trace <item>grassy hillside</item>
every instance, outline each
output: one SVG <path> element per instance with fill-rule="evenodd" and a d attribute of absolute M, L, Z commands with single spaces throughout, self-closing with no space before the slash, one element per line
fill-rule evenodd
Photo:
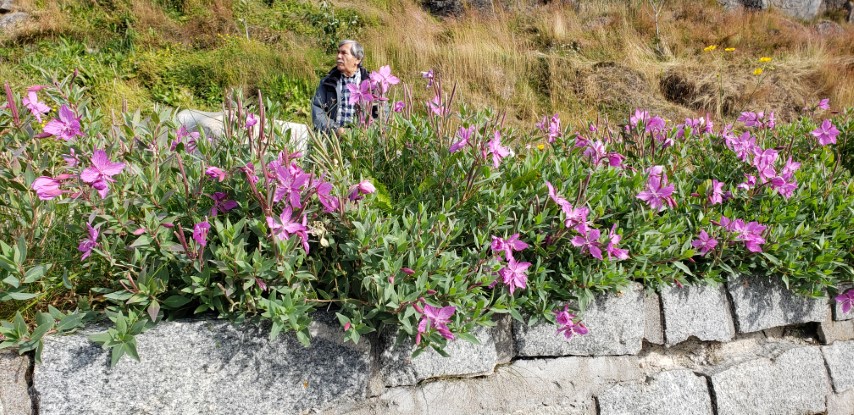
<path fill-rule="evenodd" d="M 509 122 L 529 124 L 544 114 L 558 112 L 568 122 L 607 117 L 624 117 L 633 107 L 645 107 L 673 118 L 708 112 L 730 117 L 746 108 L 774 110 L 783 121 L 806 103 L 828 96 L 835 108 L 854 105 L 854 26 L 843 24 L 821 35 L 813 22 L 799 22 L 773 12 L 723 11 L 714 0 L 666 0 L 658 15 L 646 0 L 587 2 L 578 7 L 557 3 L 542 5 L 530 0 L 507 0 L 493 12 L 470 11 L 460 18 L 439 19 L 426 13 L 415 0 L 318 1 L 310 0 L 18 0 L 19 6 L 33 16 L 30 22 L 3 37 L 0 43 L 0 77 L 19 88 L 44 81 L 45 75 L 62 77 L 79 68 L 78 82 L 90 88 L 99 103 L 109 108 L 151 108 L 153 102 L 183 108 L 216 109 L 230 87 L 253 93 L 260 89 L 267 97 L 280 102 L 297 121 L 308 119 L 308 102 L 318 80 L 334 62 L 332 51 L 338 38 L 356 38 L 365 44 L 369 69 L 388 64 L 403 79 L 411 84 L 416 99 L 430 99 L 420 81 L 420 72 L 432 68 L 448 83 L 457 83 L 464 102 L 507 110 Z M 769 63 L 759 63 L 762 56 L 773 58 Z M 703 52 L 708 45 L 718 45 L 714 51 Z"/>

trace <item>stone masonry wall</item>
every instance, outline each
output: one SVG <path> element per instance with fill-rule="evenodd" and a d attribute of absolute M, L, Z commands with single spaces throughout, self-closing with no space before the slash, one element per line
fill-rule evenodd
<path fill-rule="evenodd" d="M 591 334 L 567 341 L 548 323 L 529 327 L 505 318 L 474 333 L 480 343 L 452 342 L 446 359 L 431 350 L 411 359 L 412 344 L 396 344 L 394 332 L 366 338 L 357 345 L 343 342 L 340 328 L 332 315 L 320 313 L 312 326 L 313 344 L 306 350 L 289 334 L 270 342 L 267 329 L 252 326 L 235 326 L 223 321 L 163 322 L 137 338 L 141 362 L 123 359 L 114 370 L 109 368 L 109 354 L 87 340 L 85 334 L 47 338 L 41 363 L 31 368 L 29 357 L 0 353 L 0 415 L 63 414 L 296 414 L 300 413 L 355 414 L 854 414 L 854 319 L 841 313 L 829 298 L 809 299 L 793 296 L 774 278 L 737 278 L 719 286 L 693 286 L 650 293 L 635 285 L 618 294 L 598 297 L 583 316 Z"/>

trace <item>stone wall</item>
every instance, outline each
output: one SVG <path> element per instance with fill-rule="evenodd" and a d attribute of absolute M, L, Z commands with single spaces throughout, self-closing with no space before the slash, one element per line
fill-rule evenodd
<path fill-rule="evenodd" d="M 85 333 L 47 339 L 40 364 L 31 369 L 28 357 L 0 354 L 0 415 L 35 414 L 233 414 L 294 414 L 299 413 L 396 414 L 854 414 L 854 319 L 842 313 L 830 298 L 808 299 L 792 295 L 774 278 L 738 278 L 719 286 L 693 286 L 646 293 L 637 285 L 615 295 L 599 296 L 583 316 L 591 334 L 567 342 L 547 323 L 528 327 L 505 318 L 474 333 L 480 344 L 457 341 L 450 344 L 448 359 L 430 351 L 411 359 L 412 344 L 395 344 L 395 332 L 366 338 L 358 345 L 343 342 L 340 327 L 332 315 L 320 313 L 312 326 L 313 344 L 306 350 L 289 334 L 270 342 L 266 328 L 234 325 L 221 321 L 164 322 L 137 338 L 141 362 L 123 359 L 114 370 L 109 368 L 109 354 L 86 340 Z"/>

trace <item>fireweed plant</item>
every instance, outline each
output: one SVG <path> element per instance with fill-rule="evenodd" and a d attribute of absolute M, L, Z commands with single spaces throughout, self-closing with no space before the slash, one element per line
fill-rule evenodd
<path fill-rule="evenodd" d="M 92 104 L 71 75 L 63 81 L 27 89 L 25 98 L 6 87 L 7 102 L 0 110 L 3 146 L 0 176 L 0 299 L 18 310 L 11 321 L 2 321 L 0 347 L 39 352 L 44 334 L 72 331 L 102 314 L 114 325 L 90 339 L 112 350 L 113 364 L 126 354 L 137 359 L 135 336 L 164 319 L 204 313 L 237 321 L 265 320 L 271 323 L 271 339 L 288 330 L 307 346 L 314 310 L 334 310 L 347 339 L 356 342 L 367 333 L 388 329 L 415 340 L 417 354 L 430 346 L 441 353 L 450 340 L 478 341 L 471 333 L 477 326 L 491 326 L 502 313 L 530 324 L 543 320 L 556 325 L 555 334 L 570 339 L 590 331 L 579 318 L 595 294 L 623 290 L 636 281 L 650 287 L 719 281 L 734 275 L 771 275 L 803 295 L 820 295 L 854 279 L 852 244 L 854 237 L 854 182 L 840 154 L 853 132 L 850 111 L 832 119 L 824 102 L 805 110 L 801 118 L 790 124 L 772 123 L 764 114 L 745 112 L 734 125 L 717 125 L 709 116 L 675 123 L 638 108 L 623 125 L 592 124 L 576 132 L 562 126 L 558 115 L 547 115 L 528 132 L 505 128 L 501 112 L 472 110 L 464 104 L 453 107 L 456 90 L 445 93 L 440 77 L 430 70 L 413 86 L 405 85 L 386 66 L 360 85 L 354 103 L 362 110 L 378 104 L 381 116 L 374 120 L 361 110 L 356 125 L 341 137 L 314 136 L 307 155 L 296 152 L 271 120 L 278 118 L 279 106 L 260 97 L 248 105 L 239 97 L 228 100 L 224 138 L 213 140 L 174 124 L 173 114 L 156 108 L 148 118 L 132 111 L 109 117 Z M 426 86 L 435 92 L 433 100 L 416 104 L 408 91 Z M 848 311 L 854 295 L 850 291 L 835 297 Z M 28 322 L 21 313 L 35 307 L 34 319 Z"/>

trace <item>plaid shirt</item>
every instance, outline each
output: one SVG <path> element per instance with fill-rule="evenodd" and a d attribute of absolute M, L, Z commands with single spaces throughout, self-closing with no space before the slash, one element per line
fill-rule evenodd
<path fill-rule="evenodd" d="M 350 92 L 346 85 L 353 84 L 359 86 L 361 79 L 361 73 L 358 69 L 353 76 L 347 77 L 342 74 L 341 78 L 339 80 L 339 86 L 341 90 L 341 94 L 338 113 L 336 119 L 336 125 L 340 127 L 352 122 L 355 115 L 355 104 L 350 104 Z"/>

